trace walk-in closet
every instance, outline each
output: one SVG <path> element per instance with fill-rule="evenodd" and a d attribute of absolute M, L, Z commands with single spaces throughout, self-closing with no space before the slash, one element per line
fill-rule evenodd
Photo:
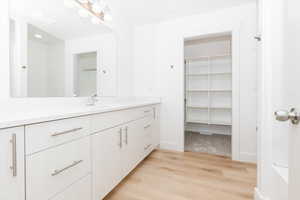
<path fill-rule="evenodd" d="M 185 58 L 185 151 L 202 152 L 227 156 L 231 156 L 232 132 L 232 101 L 232 38 L 230 33 L 216 34 L 203 37 L 191 38 L 185 40 L 185 50 L 184 54 Z"/>

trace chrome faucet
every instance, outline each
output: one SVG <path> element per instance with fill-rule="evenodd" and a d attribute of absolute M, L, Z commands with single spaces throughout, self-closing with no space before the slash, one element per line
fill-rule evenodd
<path fill-rule="evenodd" d="M 96 93 L 95 95 L 93 95 L 89 97 L 88 96 L 88 101 L 86 105 L 89 106 L 93 106 L 97 103 L 95 102 L 98 102 L 97 96 L 98 97 Z"/>

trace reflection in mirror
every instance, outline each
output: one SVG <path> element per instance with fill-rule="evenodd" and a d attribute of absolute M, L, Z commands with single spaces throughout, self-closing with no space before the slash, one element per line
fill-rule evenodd
<path fill-rule="evenodd" d="M 75 91 L 74 91 L 77 96 L 89 96 L 92 94 L 97 94 L 97 87 L 96 89 L 97 81 L 97 73 L 96 75 L 97 69 L 97 52 L 92 52 L 88 53 L 74 54 L 74 66 L 75 68 L 74 73 L 75 77 L 74 79 Z"/>
<path fill-rule="evenodd" d="M 91 9 L 95 7 L 90 4 L 85 5 L 76 0 L 42 0 L 38 1 L 34 0 L 12 0 L 10 7 L 11 18 L 10 29 L 10 49 L 11 93 L 13 97 L 76 97 L 91 96 L 97 94 L 100 96 L 113 96 L 116 85 L 115 81 L 116 63 L 116 39 L 110 24 L 104 20 L 112 21 L 108 4 L 101 9 L 95 10 Z M 109 73 L 101 73 L 106 70 Z"/>
<path fill-rule="evenodd" d="M 34 26 L 29 24 L 28 27 L 28 39 L 27 48 L 28 58 L 28 69 L 27 73 L 28 79 L 28 97 L 57 97 L 64 96 L 64 67 L 65 59 L 64 57 L 65 45 L 64 41 Z"/>

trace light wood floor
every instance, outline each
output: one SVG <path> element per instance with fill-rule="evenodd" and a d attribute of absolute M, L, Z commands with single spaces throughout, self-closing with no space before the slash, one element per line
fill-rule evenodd
<path fill-rule="evenodd" d="M 233 162 L 228 158 L 220 156 L 216 156 L 203 153 L 196 153 L 190 152 L 182 153 L 159 150 L 154 152 L 144 161 L 114 190 L 104 200 L 249 200 L 253 200 L 253 194 L 256 183 L 256 165 L 237 162 Z"/>

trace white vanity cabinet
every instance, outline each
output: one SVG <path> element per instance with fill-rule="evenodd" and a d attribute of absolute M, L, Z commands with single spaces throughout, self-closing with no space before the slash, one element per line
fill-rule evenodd
<path fill-rule="evenodd" d="M 0 129 L 0 185 L 6 186 L 0 190 L 0 200 L 96 200 L 102 199 L 110 192 L 148 155 L 159 145 L 159 105 L 150 105 L 146 106 L 125 109 L 101 113 L 56 120 L 37 123 L 27 124 L 19 128 Z"/>
<path fill-rule="evenodd" d="M 13 128 L 0 130 L 0 183 L 1 187 L 0 192 L 0 200 L 25 200 L 24 169 L 25 169 L 24 162 L 24 130 L 23 126 L 18 128 Z"/>

